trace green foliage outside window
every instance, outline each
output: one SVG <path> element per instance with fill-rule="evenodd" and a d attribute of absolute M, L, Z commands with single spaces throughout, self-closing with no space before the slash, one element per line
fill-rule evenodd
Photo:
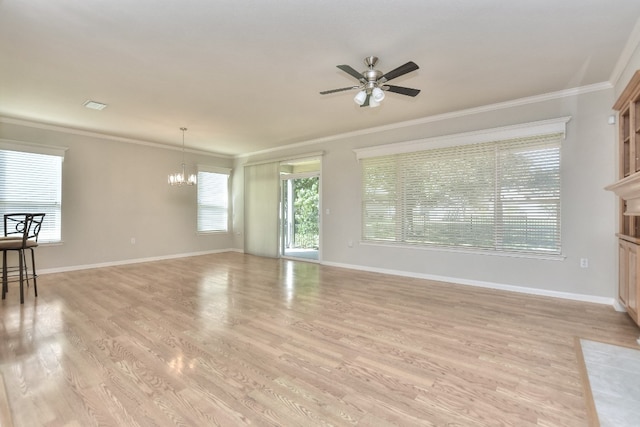
<path fill-rule="evenodd" d="M 318 224 L 319 214 L 318 210 L 319 200 L 319 194 L 318 189 L 319 181 L 318 177 L 295 179 L 294 196 L 294 224 L 295 246 L 299 248 L 318 248 L 319 244 L 319 228 Z"/>

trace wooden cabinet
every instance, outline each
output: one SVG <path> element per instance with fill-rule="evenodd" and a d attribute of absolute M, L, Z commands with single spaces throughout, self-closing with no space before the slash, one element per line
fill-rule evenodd
<path fill-rule="evenodd" d="M 630 242 L 620 238 L 619 243 L 619 301 L 626 309 L 628 314 L 635 322 L 640 324 L 640 320 L 638 317 L 638 310 L 639 304 L 638 297 L 640 296 L 639 287 L 638 274 L 640 270 L 638 263 L 640 259 L 638 256 L 638 244 Z"/>
<path fill-rule="evenodd" d="M 638 75 L 638 71 L 623 94 L 614 106 L 615 110 L 619 111 L 619 127 L 621 174 L 621 178 L 627 177 L 639 171 L 640 171 L 640 88 L 637 79 Z"/>
<path fill-rule="evenodd" d="M 640 238 L 640 188 L 640 70 L 638 70 L 613 107 L 618 113 L 618 122 L 619 126 L 618 133 L 619 145 L 618 149 L 619 159 L 619 181 L 607 187 L 607 189 L 615 192 L 621 199 L 621 207 L 620 234 L 627 236 Z"/>
<path fill-rule="evenodd" d="M 618 297 L 620 302 L 625 308 L 632 319 L 640 325 L 638 310 L 640 306 L 640 269 L 638 256 L 640 243 L 640 69 L 633 77 L 613 107 L 618 113 L 618 123 L 619 181 L 605 188 L 616 193 L 620 197 L 619 244 L 619 288 Z"/>

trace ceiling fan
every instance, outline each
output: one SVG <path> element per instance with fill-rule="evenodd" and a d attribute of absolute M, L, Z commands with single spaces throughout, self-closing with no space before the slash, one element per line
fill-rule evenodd
<path fill-rule="evenodd" d="M 358 89 L 359 91 L 354 98 L 355 102 L 362 107 L 377 107 L 384 98 L 386 91 L 414 97 L 420 93 L 420 89 L 416 89 L 385 84 L 386 82 L 418 69 L 418 65 L 411 61 L 384 74 L 380 71 L 374 68 L 378 60 L 376 56 L 370 56 L 363 59 L 368 68 L 362 72 L 357 71 L 349 65 L 337 65 L 338 68 L 359 80 L 359 85 L 329 90 L 320 92 L 321 95 L 329 94 L 344 91 Z"/>

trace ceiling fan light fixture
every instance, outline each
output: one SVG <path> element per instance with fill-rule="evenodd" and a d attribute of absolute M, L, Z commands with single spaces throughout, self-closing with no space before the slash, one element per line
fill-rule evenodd
<path fill-rule="evenodd" d="M 365 57 L 366 70 L 361 72 L 346 64 L 337 65 L 337 68 L 358 80 L 358 86 L 346 87 L 319 92 L 322 96 L 352 89 L 358 89 L 358 93 L 354 96 L 354 102 L 362 107 L 368 106 L 377 107 L 386 95 L 386 91 L 412 97 L 416 96 L 420 93 L 419 89 L 391 85 L 387 84 L 389 81 L 419 69 L 418 65 L 410 61 L 386 73 L 383 73 L 375 68 L 378 58 L 374 56 Z"/>
<path fill-rule="evenodd" d="M 385 94 L 383 90 L 378 87 L 377 87 L 372 90 L 372 100 L 373 100 L 378 103 L 384 99 L 385 98 Z"/>
<path fill-rule="evenodd" d="M 359 105 L 362 106 L 365 102 L 367 97 L 367 93 L 363 90 L 361 91 L 359 91 L 354 98 L 354 102 Z"/>

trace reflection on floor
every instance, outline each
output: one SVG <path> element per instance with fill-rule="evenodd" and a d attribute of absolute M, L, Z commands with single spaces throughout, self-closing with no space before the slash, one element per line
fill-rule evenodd
<path fill-rule="evenodd" d="M 289 249 L 285 249 L 284 257 L 287 257 L 303 259 L 318 260 L 319 258 L 318 253 L 318 249 L 310 249 L 294 248 Z"/>
<path fill-rule="evenodd" d="M 640 408 L 640 350 L 585 340 L 580 340 L 592 393 L 601 427 L 616 426 L 614 427 L 638 426 L 639 421 L 638 408 Z"/>

